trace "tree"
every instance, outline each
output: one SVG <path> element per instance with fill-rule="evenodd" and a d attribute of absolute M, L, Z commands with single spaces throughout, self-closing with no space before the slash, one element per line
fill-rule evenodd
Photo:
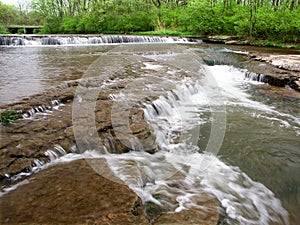
<path fill-rule="evenodd" d="M 14 7 L 9 5 L 4 4 L 0 2 L 0 24 L 6 26 L 13 23 L 14 20 L 16 16 L 16 11 Z"/>

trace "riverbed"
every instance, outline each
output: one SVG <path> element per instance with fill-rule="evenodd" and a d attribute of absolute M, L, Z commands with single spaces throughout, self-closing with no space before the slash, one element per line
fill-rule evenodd
<path fill-rule="evenodd" d="M 144 118 L 151 126 L 156 145 L 155 151 L 142 145 L 133 138 L 131 142 L 131 151 L 119 155 L 105 154 L 106 159 L 115 175 L 119 177 L 145 202 L 152 200 L 155 204 L 155 192 L 168 184 L 169 173 L 174 173 L 171 168 L 176 168 L 185 178 L 183 186 L 167 190 L 172 201 L 178 201 L 177 211 L 185 207 L 198 207 L 192 196 L 198 192 L 204 192 L 216 198 L 219 202 L 223 222 L 242 224 L 287 224 L 296 225 L 299 220 L 300 202 L 300 182 L 299 178 L 300 148 L 300 93 L 285 87 L 274 87 L 264 83 L 245 78 L 248 61 L 247 54 L 253 48 L 225 45 L 187 44 L 176 45 L 172 44 L 140 45 L 126 44 L 121 46 L 111 45 L 81 46 L 32 46 L 0 48 L 0 103 L 2 107 L 7 104 L 15 105 L 19 102 L 29 102 L 42 96 L 47 90 L 51 90 L 65 82 L 80 82 L 87 77 L 87 71 L 93 72 L 95 68 L 109 69 L 109 59 L 120 57 L 121 61 L 116 61 L 116 72 L 122 77 L 125 73 L 119 71 L 128 64 L 137 66 L 125 68 L 133 72 L 123 82 L 130 92 L 116 88 L 110 98 L 116 102 L 138 101 L 144 113 Z M 76 156 L 70 154 L 68 150 L 54 158 L 55 160 L 70 161 L 81 158 L 103 158 L 103 154 L 78 152 Z M 73 102 L 85 101 L 79 91 L 75 99 L 58 107 L 58 110 L 70 112 L 78 106 Z M 255 48 L 255 51 L 294 54 L 298 52 L 279 49 Z M 133 161 L 139 165 L 138 172 L 125 170 Z M 135 183 L 134 179 L 144 179 L 143 189 Z M 160 78 L 163 74 L 170 76 L 171 84 Z M 145 93 L 149 96 L 152 91 L 157 94 L 146 100 Z M 211 65 L 204 64 L 213 60 L 218 63 Z M 118 76 L 115 76 L 110 85 L 118 81 Z M 37 120 L 48 115 L 37 115 Z M 125 62 L 127 57 L 135 63 Z M 155 82 L 161 82 L 162 86 L 155 86 Z M 135 82 L 141 78 L 143 85 Z M 51 116 L 60 113 L 55 111 Z"/>

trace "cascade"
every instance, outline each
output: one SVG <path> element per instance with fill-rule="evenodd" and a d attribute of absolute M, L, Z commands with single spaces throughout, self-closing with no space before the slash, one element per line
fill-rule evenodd
<path fill-rule="evenodd" d="M 263 83 L 268 83 L 268 79 L 266 75 L 262 74 L 258 74 L 253 72 L 248 71 L 246 72 L 245 73 L 245 78 L 246 80 L 255 81 Z"/>
<path fill-rule="evenodd" d="M 173 90 L 149 104 L 145 104 L 144 112 L 145 118 L 154 130 L 157 145 L 160 150 L 154 154 L 149 154 L 143 151 L 134 151 L 124 154 L 105 157 L 115 175 L 124 181 L 142 200 L 145 206 L 146 214 L 148 205 L 154 204 L 163 211 L 165 207 L 172 211 L 179 212 L 184 209 L 194 208 L 206 213 L 213 209 L 208 206 L 200 205 L 197 203 L 202 200 L 204 193 L 213 195 L 218 199 L 224 211 L 222 213 L 228 223 L 249 224 L 289 224 L 287 211 L 282 207 L 280 202 L 269 189 L 260 183 L 254 181 L 238 168 L 226 164 L 212 154 L 203 151 L 192 138 L 200 134 L 192 131 L 198 130 L 202 124 L 210 123 L 210 117 L 204 114 L 210 111 L 209 104 L 205 98 L 199 82 L 193 86 L 179 85 Z"/>
<path fill-rule="evenodd" d="M 286 210 L 282 207 L 281 203 L 270 190 L 260 183 L 254 181 L 238 168 L 227 165 L 215 156 L 205 152 L 191 139 L 199 134 L 190 132 L 194 129 L 198 130 L 200 125 L 211 122 L 209 117 L 204 114 L 210 111 L 209 103 L 206 98 L 199 81 L 192 85 L 178 84 L 176 88 L 152 102 L 144 105 L 145 118 L 153 128 L 159 151 L 151 155 L 141 149 L 138 140 L 132 140 L 133 149 L 137 151 L 121 154 L 112 154 L 102 155 L 90 150 L 80 154 L 71 153 L 67 154 L 65 150 L 59 146 L 54 146 L 54 150 L 48 150 L 45 154 L 51 160 L 46 164 L 40 161 L 36 161 L 31 174 L 37 172 L 51 164 L 70 162 L 82 158 L 105 158 L 113 173 L 127 184 L 142 200 L 145 206 L 146 213 L 151 204 L 157 205 L 163 212 L 165 206 L 170 211 L 180 212 L 182 210 L 192 208 L 208 213 L 212 208 L 199 204 L 207 194 L 216 197 L 224 210 L 223 214 L 230 223 L 234 221 L 240 224 L 289 224 Z M 19 179 L 30 174 L 22 173 L 11 179 Z M 113 143 L 108 140 L 107 147 L 114 148 Z M 0 191 L 0 196 L 6 193 L 11 189 Z M 180 174 L 174 179 L 174 174 Z M 210 165 L 204 169 L 203 165 Z M 11 190 L 18 187 L 14 186 Z"/>
<path fill-rule="evenodd" d="M 131 139 L 132 152 L 121 154 L 109 154 L 103 155 L 91 150 L 75 154 L 76 147 L 72 148 L 72 153 L 67 154 L 65 150 L 59 146 L 55 146 L 53 150 L 46 151 L 45 155 L 49 157 L 50 162 L 46 163 L 36 160 L 31 172 L 32 173 L 46 167 L 50 164 L 68 162 L 82 158 L 105 158 L 114 174 L 121 179 L 141 198 L 147 211 L 147 207 L 150 203 L 163 207 L 167 206 L 168 210 L 178 212 L 182 210 L 192 208 L 202 211 L 210 211 L 209 206 L 198 205 L 202 194 L 214 196 L 220 203 L 225 217 L 229 220 L 228 224 L 289 224 L 287 211 L 282 207 L 281 203 L 267 187 L 260 183 L 254 181 L 246 174 L 237 167 L 228 165 L 209 152 L 205 152 L 205 148 L 198 144 L 200 126 L 212 123 L 210 105 L 215 103 L 206 99 L 202 81 L 187 84 L 181 80 L 173 90 L 162 95 L 150 103 L 143 103 L 145 119 L 153 129 L 158 151 L 153 154 L 146 153 L 138 139 Z M 241 104 L 245 107 L 259 107 L 264 110 L 262 105 L 249 100 L 247 95 L 241 92 L 238 85 L 234 87 L 236 78 L 239 84 L 243 77 L 243 73 L 236 69 L 226 66 L 214 66 L 209 69 L 223 89 L 223 93 L 233 105 Z M 116 149 L 113 140 L 107 138 L 105 148 Z M 122 94 L 123 101 L 133 99 L 137 95 L 129 96 Z M 108 99 L 114 100 L 119 99 L 119 95 L 111 94 Z M 59 104 L 59 102 L 52 102 L 52 104 Z M 259 82 L 261 77 L 256 78 Z M 214 93 L 219 93 L 214 89 Z"/>
<path fill-rule="evenodd" d="M 181 37 L 171 37 L 149 36 L 111 35 L 94 36 L 6 36 L 2 35 L 4 36 L 0 36 L 0 45 L 9 46 L 27 46 L 50 45 L 95 45 L 108 44 L 129 43 L 187 43 L 191 41 L 190 39 Z"/>
<path fill-rule="evenodd" d="M 63 105 L 64 104 L 61 104 L 59 100 L 52 100 L 51 103 L 51 105 L 41 105 L 37 107 L 35 107 L 29 110 L 22 115 L 24 119 L 30 118 L 36 114 L 39 113 L 47 113 L 47 111 L 51 111 L 49 110 L 56 109 L 56 111 L 59 107 Z"/>

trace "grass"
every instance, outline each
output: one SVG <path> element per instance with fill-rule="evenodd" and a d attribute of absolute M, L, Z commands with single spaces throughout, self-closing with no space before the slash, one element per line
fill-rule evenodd
<path fill-rule="evenodd" d="M 7 125 L 13 123 L 15 123 L 19 118 L 20 120 L 21 116 L 16 110 L 11 109 L 7 109 L 7 110 L 0 112 L 0 123 L 3 125 Z"/>
<path fill-rule="evenodd" d="M 12 34 L 10 32 L 2 31 L 0 31 L 0 34 Z"/>
<path fill-rule="evenodd" d="M 272 47 L 287 48 L 291 48 L 300 49 L 300 45 L 299 44 L 285 43 L 279 41 L 263 40 L 255 40 L 253 43 L 253 45 L 267 47 Z"/>

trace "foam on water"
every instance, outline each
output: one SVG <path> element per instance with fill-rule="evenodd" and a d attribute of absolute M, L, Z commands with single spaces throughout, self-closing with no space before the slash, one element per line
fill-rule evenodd
<path fill-rule="evenodd" d="M 257 101 L 251 100 L 251 95 L 245 92 L 246 87 L 250 85 L 257 84 L 263 85 L 265 83 L 257 81 L 252 81 L 248 79 L 245 79 L 245 71 L 235 68 L 231 66 L 223 65 L 218 65 L 214 66 L 209 66 L 208 70 L 218 83 L 219 87 L 222 89 L 222 93 L 227 99 L 226 105 L 236 105 L 247 108 L 258 110 L 261 114 L 255 116 L 260 116 L 268 120 L 273 121 L 279 121 L 283 126 L 288 128 L 290 127 L 294 130 L 297 135 L 299 135 L 300 118 L 287 113 L 281 112 L 274 107 L 262 103 Z"/>
<path fill-rule="evenodd" d="M 117 35 L 105 35 L 101 36 L 94 36 L 87 37 L 89 36 L 53 36 L 43 37 L 33 36 L 4 36 L 0 37 L 0 45 L 9 46 L 39 46 L 60 45 L 66 46 L 83 45 L 100 45 L 109 44 L 132 43 L 191 43 L 187 38 L 175 37 L 165 37 L 151 36 Z"/>
<path fill-rule="evenodd" d="M 241 224 L 271 224 L 275 223 L 282 224 L 288 224 L 288 214 L 279 201 L 270 190 L 260 183 L 252 181 L 248 176 L 237 168 L 233 167 L 227 165 L 211 154 L 207 154 L 195 153 L 191 155 L 183 152 L 162 152 L 152 155 L 145 153 L 132 152 L 130 153 L 107 158 L 109 164 L 114 173 L 120 178 L 133 190 L 139 195 L 144 202 L 152 202 L 159 205 L 163 205 L 166 201 L 171 205 L 173 204 L 177 212 L 185 209 L 194 208 L 204 210 L 210 210 L 210 206 L 199 205 L 196 201 L 208 194 L 217 197 L 229 218 L 239 222 Z M 166 196 L 168 200 L 164 199 L 164 202 L 156 198 L 157 194 Z M 213 163 L 203 171 L 203 164 L 211 162 L 213 159 Z M 179 178 L 172 178 L 176 173 L 180 173 Z M 176 167 L 181 169 L 177 171 Z"/>
<path fill-rule="evenodd" d="M 144 63 L 145 67 L 142 67 L 142 69 L 146 69 L 157 70 L 161 69 L 163 67 L 160 65 L 158 65 L 150 63 Z"/>
<path fill-rule="evenodd" d="M 154 154 L 149 154 L 145 152 L 132 152 L 125 154 L 106 157 L 108 163 L 115 174 L 140 196 L 144 203 L 150 202 L 162 206 L 166 205 L 174 207 L 176 212 L 193 207 L 200 210 L 211 210 L 210 206 L 199 205 L 199 200 L 210 194 L 218 199 L 225 211 L 225 216 L 241 224 L 289 224 L 287 211 L 282 207 L 281 203 L 267 187 L 260 183 L 254 181 L 238 168 L 227 165 L 214 155 L 208 152 L 201 152 L 196 144 L 191 141 L 191 135 L 183 135 L 179 143 L 173 142 L 175 130 L 181 133 L 193 134 L 189 131 L 204 123 L 210 122 L 206 120 L 201 121 L 201 109 L 211 110 L 207 107 L 207 101 L 203 97 L 205 93 L 201 92 L 201 88 L 197 85 L 189 88 L 183 85 L 172 91 L 167 96 L 161 97 L 151 104 L 145 106 L 145 117 L 154 129 L 156 140 L 160 150 Z M 250 101 L 245 94 L 239 100 Z M 166 196 L 162 199 L 155 196 Z M 230 93 L 230 97 L 235 96 Z"/>
<path fill-rule="evenodd" d="M 225 52 L 240 54 L 248 55 L 250 53 L 247 51 L 239 51 L 226 48 L 225 48 L 220 51 Z"/>

